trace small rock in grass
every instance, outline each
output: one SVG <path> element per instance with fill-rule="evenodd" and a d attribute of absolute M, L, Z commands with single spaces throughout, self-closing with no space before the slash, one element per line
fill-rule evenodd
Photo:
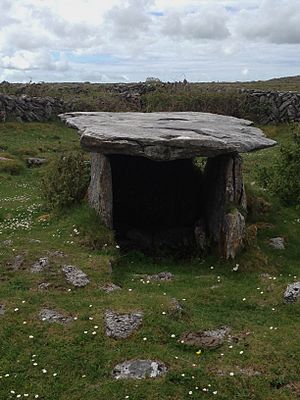
<path fill-rule="evenodd" d="M 8 265 L 13 271 L 17 271 L 20 270 L 23 265 L 24 261 L 24 256 L 22 255 L 17 255 L 13 260 L 12 262 L 8 263 Z"/>
<path fill-rule="evenodd" d="M 113 377 L 118 380 L 121 379 L 136 379 L 155 378 L 161 376 L 167 372 L 167 368 L 164 363 L 159 361 L 147 360 L 129 360 L 115 366 L 113 373 Z"/>
<path fill-rule="evenodd" d="M 297 301 L 300 296 L 300 282 L 296 282 L 288 285 L 285 291 L 284 295 L 284 299 L 286 303 L 293 303 Z"/>
<path fill-rule="evenodd" d="M 187 332 L 182 335 L 180 339 L 181 342 L 187 345 L 190 345 L 206 349 L 213 349 L 218 347 L 222 345 L 227 335 L 230 333 L 231 329 L 228 327 L 221 327 L 221 328 L 213 330 L 202 331 L 196 332 Z"/>
<path fill-rule="evenodd" d="M 43 290 L 47 290 L 51 285 L 52 284 L 47 282 L 43 282 L 38 285 L 38 289 Z"/>
<path fill-rule="evenodd" d="M 30 239 L 29 242 L 34 244 L 38 244 L 41 243 L 41 240 L 35 239 Z"/>
<path fill-rule="evenodd" d="M 13 245 L 13 241 L 10 239 L 6 239 L 8 240 L 3 241 L 3 245 L 6 247 L 11 246 Z"/>
<path fill-rule="evenodd" d="M 170 310 L 170 314 L 174 316 L 181 317 L 184 311 L 183 307 L 182 306 L 176 298 L 172 298 L 171 301 Z"/>
<path fill-rule="evenodd" d="M 147 280 L 152 281 L 171 281 L 173 278 L 173 274 L 169 272 L 160 272 L 160 273 L 152 275 L 147 275 L 145 278 L 146 282 Z"/>
<path fill-rule="evenodd" d="M 76 287 L 83 287 L 90 283 L 90 282 L 87 276 L 83 271 L 76 267 L 71 265 L 65 265 L 62 269 L 65 275 L 67 281 L 71 284 Z"/>
<path fill-rule="evenodd" d="M 143 312 L 137 312 L 133 313 L 123 314 L 116 313 L 110 310 L 107 310 L 104 317 L 105 321 L 106 335 L 113 338 L 118 339 L 125 339 L 132 335 L 134 331 L 138 329 L 142 322 L 143 316 Z"/>
<path fill-rule="evenodd" d="M 57 311 L 50 309 L 42 309 L 39 314 L 39 318 L 44 321 L 51 323 L 67 324 L 70 323 L 73 319 L 72 317 L 63 315 Z"/>
<path fill-rule="evenodd" d="M 45 164 L 47 160 L 43 158 L 41 158 L 31 157 L 26 160 L 28 167 L 39 167 L 44 164 Z"/>
<path fill-rule="evenodd" d="M 113 283 L 108 283 L 103 286 L 99 288 L 107 293 L 109 293 L 119 290 L 121 290 L 121 287 Z"/>
<path fill-rule="evenodd" d="M 4 315 L 6 310 L 5 309 L 5 305 L 1 304 L 0 305 L 0 316 Z"/>
<path fill-rule="evenodd" d="M 50 267 L 50 262 L 48 257 L 42 257 L 34 263 L 31 267 L 31 272 L 34 273 L 38 273 L 42 272 L 46 270 Z"/>
<path fill-rule="evenodd" d="M 275 249 L 280 250 L 284 250 L 285 248 L 285 242 L 284 238 L 280 237 L 274 237 L 276 238 L 271 238 L 269 241 L 270 246 L 274 248 Z"/>

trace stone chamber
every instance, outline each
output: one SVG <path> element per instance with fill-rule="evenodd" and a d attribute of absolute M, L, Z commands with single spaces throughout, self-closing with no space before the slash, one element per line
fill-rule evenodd
<path fill-rule="evenodd" d="M 81 146 L 91 153 L 91 179 L 89 189 L 89 203 L 98 213 L 106 226 L 114 230 L 118 241 L 123 249 L 132 248 L 153 254 L 184 256 L 214 252 L 226 259 L 235 257 L 244 244 L 247 208 L 247 204 L 243 178 L 243 166 L 241 153 L 273 146 L 277 143 L 265 137 L 261 130 L 252 126 L 251 121 L 204 113 L 101 113 L 74 113 L 64 114 L 60 117 L 70 126 L 78 129 L 81 135 Z"/>

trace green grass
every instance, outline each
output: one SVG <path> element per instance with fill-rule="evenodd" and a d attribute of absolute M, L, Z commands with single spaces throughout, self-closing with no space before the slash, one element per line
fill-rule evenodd
<path fill-rule="evenodd" d="M 259 226 L 257 241 L 234 261 L 225 262 L 212 257 L 187 261 L 172 260 L 154 261 L 140 253 L 120 254 L 110 233 L 102 227 L 96 216 L 84 205 L 55 213 L 46 213 L 41 204 L 39 183 L 45 167 L 28 169 L 25 165 L 26 156 L 33 155 L 51 160 L 58 152 L 80 149 L 76 132 L 58 123 L 46 124 L 24 124 L 10 123 L 0 126 L 0 147 L 5 148 L 5 154 L 24 164 L 20 175 L 12 175 L 8 172 L 0 172 L 0 304 L 6 304 L 6 314 L 0 317 L 0 399 L 12 399 L 28 393 L 31 400 L 37 393 L 40 399 L 58 400 L 105 399 L 166 399 L 171 400 L 211 398 L 229 400 L 236 399 L 271 400 L 296 399 L 300 395 L 285 386 L 292 382 L 299 382 L 300 335 L 299 326 L 300 304 L 287 305 L 283 303 L 283 292 L 287 284 L 300 275 L 299 210 L 284 207 L 268 193 L 263 191 L 256 182 L 255 171 L 257 164 L 271 165 L 278 148 L 257 152 L 244 156 L 246 184 L 254 197 L 262 197 L 270 203 L 270 209 L 263 213 L 257 208 L 256 215 L 249 216 L 249 223 Z M 228 342 L 215 351 L 205 351 L 199 359 L 195 353 L 198 349 L 188 347 L 180 343 L 179 338 L 184 331 L 214 328 L 222 325 L 230 326 L 234 335 L 251 333 L 230 348 Z M 157 359 L 166 363 L 170 371 L 166 376 L 157 380 L 135 381 L 114 381 L 111 376 L 112 368 L 118 363 L 135 357 Z M 143 310 L 144 314 L 143 326 L 130 338 L 124 341 L 116 341 L 104 336 L 103 315 L 106 309 L 121 311 Z M 76 290 L 66 283 L 60 269 L 63 264 L 73 264 L 83 269 L 92 280 L 89 286 Z M 37 319 L 42 307 L 54 308 L 78 318 L 68 326 L 50 325 Z M 51 257 L 51 268 L 46 274 L 31 274 L 29 270 L 32 263 L 40 257 L 57 250 L 62 251 L 65 257 Z M 140 275 L 169 270 L 175 277 L 174 282 L 142 284 Z M 286 125 L 264 128 L 267 134 L 281 143 L 290 141 L 290 131 Z M 268 247 L 268 239 L 279 234 L 286 238 L 287 248 L 282 253 Z M 182 303 L 185 311 L 182 318 L 176 318 L 169 313 L 171 299 L 175 297 Z M 108 295 L 99 289 L 102 284 L 112 281 L 122 286 L 122 290 Z M 18 254 L 24 255 L 24 263 L 20 271 L 12 271 L 7 264 Z M 239 375 L 240 368 L 260 372 L 257 376 Z M 50 289 L 43 291 L 37 290 L 40 282 L 51 282 Z M 261 273 L 268 273 L 272 279 L 261 278 Z M 2 244 L 7 238 L 13 242 L 10 246 Z M 237 272 L 231 271 L 237 262 L 240 266 Z M 110 259 L 115 260 L 110 274 Z"/>

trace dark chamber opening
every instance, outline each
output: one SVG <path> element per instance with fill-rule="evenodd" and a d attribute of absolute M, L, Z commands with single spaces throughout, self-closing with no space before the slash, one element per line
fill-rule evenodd
<path fill-rule="evenodd" d="M 144 247 L 154 247 L 161 243 L 164 247 L 169 239 L 173 246 L 178 245 L 178 241 L 187 243 L 193 241 L 194 223 L 202 217 L 203 207 L 203 182 L 201 170 L 195 166 L 192 159 L 187 159 L 163 162 L 154 161 L 141 157 L 117 155 L 111 155 L 110 159 L 112 174 L 113 196 L 113 225 L 118 237 L 140 243 Z"/>

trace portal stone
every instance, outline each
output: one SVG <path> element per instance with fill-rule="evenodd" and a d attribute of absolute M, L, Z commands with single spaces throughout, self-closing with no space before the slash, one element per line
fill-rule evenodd
<path fill-rule="evenodd" d="M 112 181 L 110 161 L 107 157 L 99 153 L 91 153 L 91 179 L 89 189 L 89 203 L 97 212 L 101 217 L 102 221 L 108 228 L 113 229 L 113 214 L 112 216 L 113 208 Z"/>

